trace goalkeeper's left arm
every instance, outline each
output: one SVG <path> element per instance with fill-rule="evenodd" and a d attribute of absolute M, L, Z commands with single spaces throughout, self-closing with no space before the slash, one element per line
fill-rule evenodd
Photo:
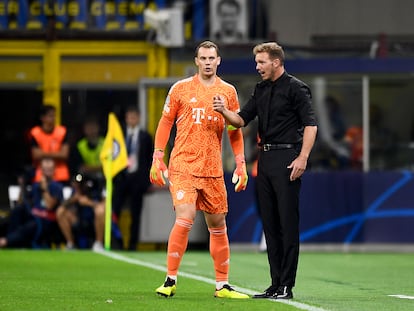
<path fill-rule="evenodd" d="M 227 130 L 230 141 L 235 158 L 236 164 L 236 168 L 233 174 L 232 179 L 233 184 L 235 184 L 235 191 L 239 192 L 246 189 L 247 185 L 248 179 L 244 153 L 244 141 L 242 131 L 240 128 L 235 128 L 232 126 L 228 126 Z"/>

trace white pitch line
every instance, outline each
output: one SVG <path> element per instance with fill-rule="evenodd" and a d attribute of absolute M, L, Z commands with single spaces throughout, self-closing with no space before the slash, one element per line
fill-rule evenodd
<path fill-rule="evenodd" d="M 95 252 L 110 258 L 132 264 L 142 266 L 156 270 L 165 272 L 166 270 L 165 266 L 158 265 L 136 259 L 134 259 L 118 254 L 108 251 L 99 251 Z M 284 300 L 268 299 L 274 302 L 287 304 L 295 307 L 302 310 L 309 311 L 327 311 L 329 310 L 309 305 L 299 302 L 291 300 Z M 179 272 L 179 275 L 185 277 L 206 283 L 215 285 L 215 280 L 211 279 L 201 276 L 189 273 L 183 272 Z M 252 295 L 256 294 L 259 292 L 250 289 L 234 286 L 239 290 L 247 294 Z"/>
<path fill-rule="evenodd" d="M 398 294 L 399 295 L 389 295 L 387 296 L 403 299 L 409 299 L 414 300 L 414 296 L 410 296 Z"/>

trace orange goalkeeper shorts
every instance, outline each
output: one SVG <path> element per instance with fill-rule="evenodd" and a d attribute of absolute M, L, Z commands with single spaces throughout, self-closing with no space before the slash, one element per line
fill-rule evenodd
<path fill-rule="evenodd" d="M 195 204 L 197 209 L 212 214 L 228 213 L 227 193 L 223 176 L 221 177 L 198 177 L 186 174 L 174 173 L 169 176 L 170 185 L 169 187 L 174 206 L 185 204 Z"/>

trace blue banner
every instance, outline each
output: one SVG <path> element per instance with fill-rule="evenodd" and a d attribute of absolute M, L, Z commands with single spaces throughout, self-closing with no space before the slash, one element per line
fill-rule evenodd
<path fill-rule="evenodd" d="M 88 18 L 89 14 L 88 7 L 88 1 L 86 0 L 74 0 L 70 1 L 70 0 L 67 3 L 67 9 L 69 21 L 69 28 L 74 29 L 86 29 L 87 27 Z"/>
<path fill-rule="evenodd" d="M 6 0 L 0 0 L 0 30 L 3 30 L 8 28 L 8 14 L 7 7 L 8 1 Z"/>
<path fill-rule="evenodd" d="M 26 27 L 28 29 L 34 30 L 45 29 L 46 24 L 47 20 L 45 12 L 45 8 L 47 4 L 45 0 L 29 0 L 28 3 L 28 11 Z"/>
<path fill-rule="evenodd" d="M 89 12 L 91 19 L 90 17 L 90 22 L 87 26 L 91 29 L 97 28 L 98 29 L 105 29 L 105 1 L 103 0 L 92 0 L 90 3 Z"/>
<path fill-rule="evenodd" d="M 414 182 L 413 173 L 408 171 L 396 172 L 373 172 L 367 173 L 348 171 L 350 172 L 307 172 L 303 177 L 300 206 L 300 235 L 301 243 L 414 243 L 414 202 L 412 193 L 414 188 Z M 231 183 L 230 176 L 226 174 L 226 182 L 228 191 L 229 211 L 227 222 L 230 242 L 259 243 L 261 236 L 261 223 L 258 216 L 254 191 L 254 179 L 250 178 L 246 191 L 238 193 L 233 192 L 234 185 Z"/>
<path fill-rule="evenodd" d="M 66 2 L 68 1 L 64 0 L 55 0 L 52 8 L 55 16 L 55 25 L 56 29 L 63 29 L 67 27 L 68 23 L 68 16 L 67 11 L 68 13 Z"/>
<path fill-rule="evenodd" d="M 0 0 L 0 29 L 20 29 L 45 30 L 48 25 L 50 19 L 55 19 L 55 28 L 59 30 L 66 29 L 81 30 L 85 29 L 98 30 L 144 30 L 144 20 L 143 13 L 146 8 L 150 8 L 155 10 L 166 7 L 166 0 L 149 1 L 148 5 L 146 0 Z"/>
<path fill-rule="evenodd" d="M 129 5 L 128 10 L 126 16 L 120 16 L 120 18 L 123 18 L 122 28 L 128 30 L 138 29 L 143 30 L 144 28 L 144 20 L 143 13 L 146 6 L 146 1 L 144 0 L 129 0 Z"/>
<path fill-rule="evenodd" d="M 28 0 L 0 0 L 0 30 L 8 30 L 23 29 L 26 27 L 27 19 L 29 14 L 28 7 Z"/>

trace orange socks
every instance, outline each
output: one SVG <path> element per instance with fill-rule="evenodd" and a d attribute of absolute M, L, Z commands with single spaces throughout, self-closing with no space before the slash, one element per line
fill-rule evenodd
<path fill-rule="evenodd" d="M 227 283 L 228 281 L 230 255 L 229 243 L 227 234 L 227 230 L 226 226 L 218 228 L 209 228 L 210 236 L 210 253 L 212 258 L 213 258 L 216 275 L 216 282 L 223 282 Z"/>
<path fill-rule="evenodd" d="M 167 276 L 177 276 L 179 266 L 183 255 L 186 250 L 188 243 L 188 237 L 194 221 L 188 219 L 182 218 L 177 218 L 173 227 L 170 233 L 168 244 L 167 255 Z"/>
<path fill-rule="evenodd" d="M 167 255 L 167 276 L 175 280 L 177 279 L 178 268 L 179 268 L 184 252 L 185 253 L 188 243 L 188 237 L 194 221 L 183 218 L 177 218 L 169 236 Z M 230 250 L 226 226 L 218 228 L 208 228 L 210 235 L 210 253 L 212 258 L 213 258 L 216 275 L 216 281 L 219 285 L 228 283 L 229 266 L 230 256 Z M 221 288 L 222 286 L 216 287 Z"/>

